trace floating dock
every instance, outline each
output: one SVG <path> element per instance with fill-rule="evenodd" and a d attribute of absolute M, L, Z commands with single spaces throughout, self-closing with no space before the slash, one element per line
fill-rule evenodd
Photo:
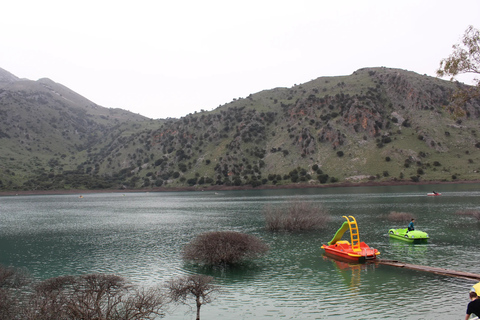
<path fill-rule="evenodd" d="M 410 264 L 401 262 L 396 260 L 376 259 L 375 264 L 379 264 L 386 265 L 403 268 L 410 269 L 427 272 L 448 276 L 475 280 L 480 281 L 480 274 L 470 273 L 435 267 L 426 266 Z"/>

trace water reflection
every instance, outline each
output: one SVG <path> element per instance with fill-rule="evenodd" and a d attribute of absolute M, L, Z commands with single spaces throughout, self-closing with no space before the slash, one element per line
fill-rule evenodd
<path fill-rule="evenodd" d="M 419 244 L 410 243 L 397 239 L 389 238 L 390 248 L 390 254 L 398 257 L 402 260 L 408 259 L 406 260 L 417 260 L 421 258 L 426 255 L 428 251 L 429 245 L 428 243 L 417 243 Z"/>
<path fill-rule="evenodd" d="M 361 263 L 346 262 L 335 259 L 329 257 L 324 254 L 321 258 L 325 261 L 330 261 L 334 265 L 338 272 L 344 280 L 344 282 L 348 288 L 352 289 L 353 292 L 359 292 L 359 286 L 360 286 L 362 270 L 364 271 L 375 266 L 374 264 L 369 263 L 359 264 Z"/>
<path fill-rule="evenodd" d="M 219 282 L 223 284 L 227 284 L 240 282 L 247 283 L 253 281 L 257 278 L 259 274 L 263 272 L 264 266 L 253 261 L 246 261 L 233 266 L 208 266 L 197 264 L 187 263 L 183 265 L 182 270 L 185 274 L 202 274 L 214 277 Z"/>

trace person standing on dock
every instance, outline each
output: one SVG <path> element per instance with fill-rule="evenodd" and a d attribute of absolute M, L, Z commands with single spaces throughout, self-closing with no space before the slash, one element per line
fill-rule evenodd
<path fill-rule="evenodd" d="M 477 295 L 476 292 L 472 291 L 469 294 L 469 295 L 471 302 L 468 303 L 465 320 L 468 320 L 470 316 L 472 313 L 476 315 L 477 317 L 480 316 L 480 300 Z"/>

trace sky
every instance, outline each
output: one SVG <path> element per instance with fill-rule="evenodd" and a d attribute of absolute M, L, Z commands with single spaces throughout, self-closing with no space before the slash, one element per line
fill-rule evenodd
<path fill-rule="evenodd" d="M 380 66 L 403 69 L 426 75 L 435 76 L 441 60 L 449 56 L 469 25 L 480 28 L 480 0 L 390 0 L 386 1 L 332 0 L 257 0 L 149 1 L 71 0 L 17 0 L 1 3 L 0 67 L 19 77 L 34 80 L 47 78 L 64 85 L 102 107 L 125 109 L 150 118 L 178 118 L 204 110 L 210 111 L 228 102 L 264 90 L 304 83 L 319 77 L 349 75 L 360 68 Z M 463 82 L 473 84 L 471 75 L 457 79 Z"/>

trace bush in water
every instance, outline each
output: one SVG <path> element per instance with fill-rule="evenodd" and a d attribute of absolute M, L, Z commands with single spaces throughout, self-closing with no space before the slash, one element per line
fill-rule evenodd
<path fill-rule="evenodd" d="M 243 259 L 259 257 L 267 252 L 269 248 L 263 241 L 255 236 L 231 231 L 220 231 L 216 232 L 209 232 L 201 234 L 184 247 L 183 254 L 183 259 L 210 265 L 231 265 L 241 262 Z"/>
<path fill-rule="evenodd" d="M 286 206 L 282 206 L 282 208 L 276 208 L 268 205 L 265 209 L 266 229 L 270 231 L 291 231 L 314 230 L 323 228 L 330 219 L 328 213 L 320 206 L 315 206 L 314 204 L 298 201 L 293 201 Z"/>
<path fill-rule="evenodd" d="M 388 215 L 388 219 L 392 221 L 399 221 L 399 222 L 403 221 L 410 222 L 413 217 L 414 216 L 410 213 L 404 212 L 399 212 L 393 211 Z"/>
<path fill-rule="evenodd" d="M 476 218 L 478 220 L 480 220 L 480 211 L 476 210 L 460 210 L 454 213 L 457 215 L 470 216 Z"/>

